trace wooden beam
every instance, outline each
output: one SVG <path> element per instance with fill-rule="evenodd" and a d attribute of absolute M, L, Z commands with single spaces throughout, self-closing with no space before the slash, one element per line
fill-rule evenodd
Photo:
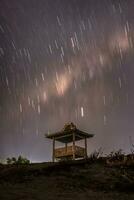
<path fill-rule="evenodd" d="M 68 136 L 72 136 L 72 132 L 71 134 L 68 134 L 60 136 L 56 136 L 55 139 L 56 140 L 63 138 L 70 137 Z M 74 136 L 81 138 L 79 139 L 84 139 L 84 137 L 79 135 L 80 134 L 75 133 L 77 134 Z"/>
<path fill-rule="evenodd" d="M 53 148 L 52 157 L 52 161 L 55 162 L 55 137 L 53 137 Z"/>
<path fill-rule="evenodd" d="M 87 159 L 87 138 L 85 136 L 85 159 Z"/>
<path fill-rule="evenodd" d="M 70 136 L 72 136 L 72 134 L 65 134 L 67 135 L 57 136 L 55 137 L 56 141 L 58 139 L 64 138 Z"/>
<path fill-rule="evenodd" d="M 75 160 L 75 133 L 73 133 L 73 160 Z"/>
<path fill-rule="evenodd" d="M 67 143 L 65 143 L 65 150 L 67 154 Z"/>

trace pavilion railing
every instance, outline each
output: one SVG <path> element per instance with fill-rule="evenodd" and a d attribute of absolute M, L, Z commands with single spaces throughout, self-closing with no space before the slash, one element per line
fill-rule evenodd
<path fill-rule="evenodd" d="M 69 146 L 65 147 L 62 147 L 55 149 L 54 155 L 55 153 L 55 158 L 57 158 L 69 156 L 73 156 L 73 146 Z M 84 157 L 85 153 L 85 148 L 79 146 L 75 146 L 75 147 L 74 151 L 76 156 L 80 157 Z"/>

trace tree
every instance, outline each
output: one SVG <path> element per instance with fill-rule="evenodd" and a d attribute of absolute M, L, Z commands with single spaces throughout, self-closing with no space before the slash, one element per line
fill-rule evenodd
<path fill-rule="evenodd" d="M 17 163 L 18 164 L 29 164 L 31 162 L 26 158 L 25 158 L 20 155 L 18 158 Z"/>
<path fill-rule="evenodd" d="M 11 158 L 7 158 L 7 164 L 12 164 L 12 159 Z"/>
<path fill-rule="evenodd" d="M 21 156 L 21 155 L 17 158 L 13 157 L 11 158 L 7 158 L 7 164 L 29 164 L 30 163 L 30 159 L 29 161 L 28 159 Z"/>

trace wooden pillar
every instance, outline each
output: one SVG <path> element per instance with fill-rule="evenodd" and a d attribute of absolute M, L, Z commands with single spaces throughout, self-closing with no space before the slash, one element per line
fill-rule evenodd
<path fill-rule="evenodd" d="M 67 143 L 65 143 L 65 150 L 67 154 Z"/>
<path fill-rule="evenodd" d="M 53 163 L 55 160 L 55 137 L 53 137 L 53 146 L 52 159 Z"/>
<path fill-rule="evenodd" d="M 75 133 L 73 133 L 73 160 L 75 160 Z"/>
<path fill-rule="evenodd" d="M 85 139 L 85 159 L 87 159 L 87 138 L 85 137 L 84 141 Z"/>

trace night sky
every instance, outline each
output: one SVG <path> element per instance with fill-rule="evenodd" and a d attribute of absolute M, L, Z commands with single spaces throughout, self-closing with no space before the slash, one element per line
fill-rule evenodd
<path fill-rule="evenodd" d="M 64 124 L 70 122 L 74 122 L 78 128 L 84 131 L 95 134 L 94 138 L 89 140 L 89 145 L 88 154 L 101 146 L 106 153 L 112 150 L 122 148 L 126 152 L 130 151 L 131 144 L 134 140 L 134 44 L 134 0 L 0 0 L 0 158 L 22 155 L 27 157 L 32 161 L 46 161 L 51 159 L 51 141 L 45 139 L 44 134 L 54 132 L 63 128 Z"/>

